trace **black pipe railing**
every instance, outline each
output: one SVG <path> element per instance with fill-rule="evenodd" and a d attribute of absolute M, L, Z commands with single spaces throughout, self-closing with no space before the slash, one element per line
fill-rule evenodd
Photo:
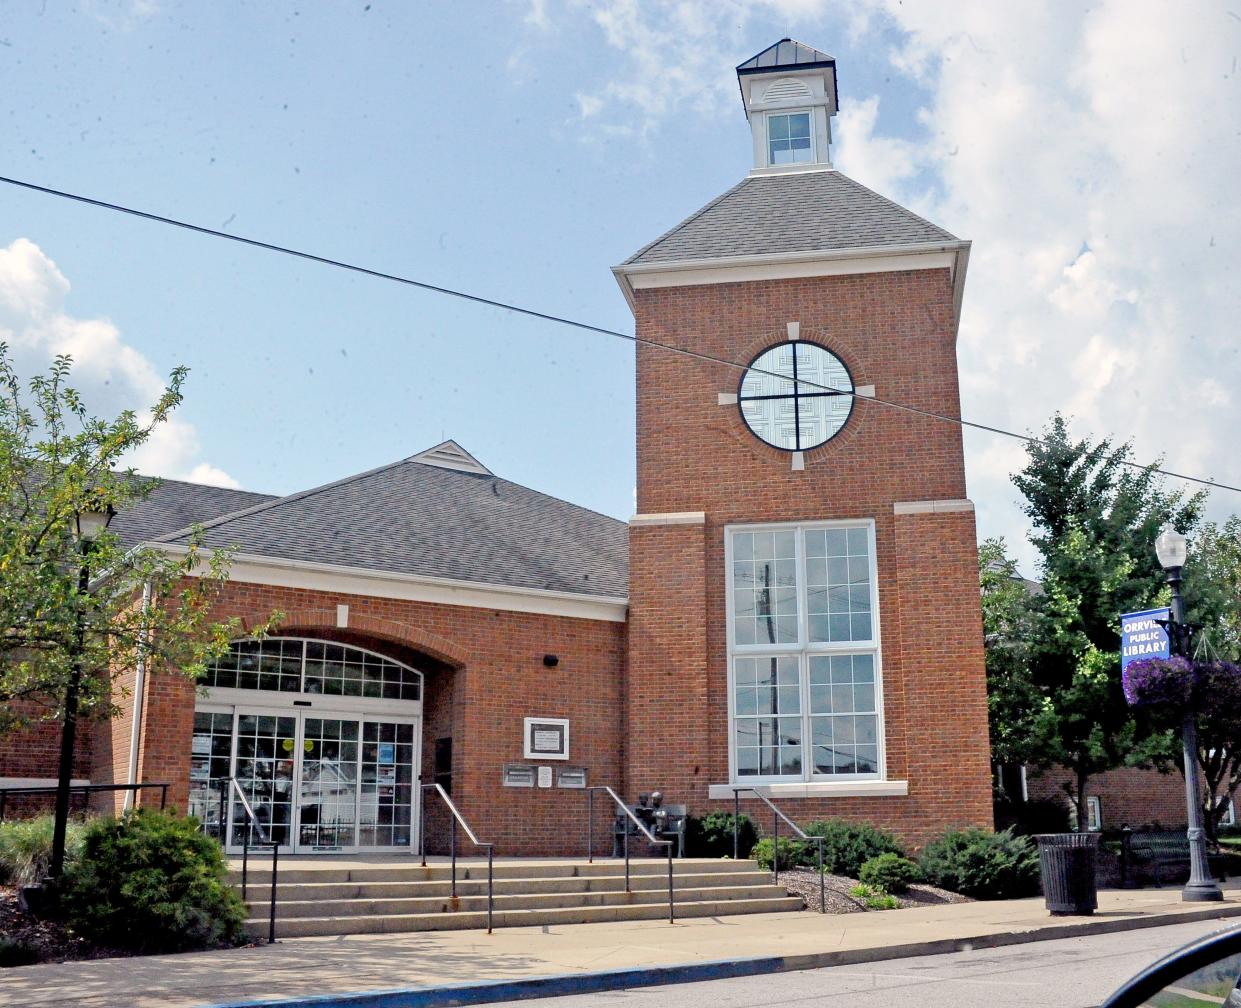
<path fill-rule="evenodd" d="M 666 845 L 668 862 L 667 867 L 669 922 L 675 922 L 673 874 L 673 840 L 657 838 L 638 818 L 631 809 L 610 786 L 598 785 L 586 788 L 588 808 L 587 820 L 587 846 L 588 862 L 593 864 L 593 795 L 595 791 L 604 791 L 647 840 L 654 845 Z M 625 891 L 630 893 L 630 866 L 629 843 L 630 830 L 627 825 L 622 831 L 625 872 Z"/>
<path fill-rule="evenodd" d="M 782 812 L 760 791 L 754 787 L 733 787 L 734 805 L 733 837 L 734 841 L 734 859 L 738 859 L 739 852 L 738 823 L 740 812 L 740 794 L 748 791 L 770 808 L 773 814 L 772 823 L 773 850 L 772 854 L 773 884 L 778 884 L 780 855 L 779 846 L 779 824 L 782 819 L 802 841 L 816 842 L 817 852 L 817 870 L 819 881 L 820 913 L 827 913 L 825 898 L 825 881 L 823 871 L 823 837 L 813 837 L 805 833 Z"/>
<path fill-rule="evenodd" d="M 116 784 L 72 785 L 69 790 L 71 795 L 76 792 L 87 794 L 101 792 L 131 791 L 135 793 L 144 789 L 160 789 L 160 809 L 165 810 L 169 783 L 147 783 L 135 784 Z M 0 788 L 0 821 L 4 821 L 8 795 L 34 795 L 43 794 L 56 795 L 59 789 L 55 786 L 14 786 Z"/>
<path fill-rule="evenodd" d="M 451 894 L 452 899 L 457 899 L 457 828 L 458 822 L 474 846 L 487 850 L 487 933 L 491 934 L 493 930 L 494 892 L 494 844 L 479 841 L 443 786 L 438 783 L 421 784 L 421 792 L 432 790 L 440 796 L 451 813 L 450 824 Z M 426 868 L 425 808 L 419 808 L 419 821 L 421 865 Z"/>
<path fill-rule="evenodd" d="M 220 778 L 220 841 L 222 845 L 227 845 L 232 821 L 229 798 L 231 792 L 239 799 L 246 816 L 245 827 L 242 839 L 242 900 L 248 900 L 248 857 L 250 847 L 270 847 L 272 855 L 269 906 L 269 944 L 276 941 L 278 858 L 280 843 L 267 834 L 240 786 L 234 777 Z M 255 842 L 252 835 L 257 831 L 260 841 Z"/>

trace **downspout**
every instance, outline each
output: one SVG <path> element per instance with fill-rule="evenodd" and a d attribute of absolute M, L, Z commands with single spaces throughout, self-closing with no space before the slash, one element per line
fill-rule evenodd
<path fill-rule="evenodd" d="M 139 744 L 140 743 L 145 685 L 146 661 L 145 656 L 147 629 L 144 624 L 139 636 L 135 674 L 133 710 L 127 777 L 126 783 L 132 785 L 137 783 Z M 144 620 L 149 610 L 151 601 L 151 582 L 147 581 L 143 584 L 142 601 L 142 612 Z M 125 792 L 123 810 L 127 812 L 133 807 L 136 791 L 130 790 Z"/>

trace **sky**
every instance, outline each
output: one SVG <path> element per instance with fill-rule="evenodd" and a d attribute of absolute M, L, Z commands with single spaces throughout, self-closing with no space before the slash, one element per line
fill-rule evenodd
<path fill-rule="evenodd" d="M 1241 231 L 1241 5 L 1207 2 L 995 3 L 991 0 L 711 0 L 516 0 L 467 4 L 360 2 L 175 3 L 170 0 L 0 0 L 0 173 L 630 333 L 633 320 L 608 269 L 745 176 L 751 149 L 733 67 L 785 35 L 836 56 L 841 100 L 832 155 L 837 168 L 973 242 L 959 341 L 963 417 L 1020 432 L 1037 432 L 1058 408 L 1078 435 L 1132 440 L 1138 459 L 1239 485 L 1237 458 Z M 144 472 L 275 493 L 295 492 L 456 440 L 502 476 L 623 519 L 634 511 L 632 347 L 625 342 L 0 185 L 0 334 L 27 375 L 72 352 L 77 385 L 100 415 L 151 404 L 174 366 L 190 366 L 185 407 L 134 460 Z M 980 536 L 1005 535 L 1028 572 L 1034 565 L 1011 473 L 1024 462 L 1019 442 L 971 431 L 964 441 Z M 1213 491 L 1211 517 L 1241 512 L 1241 494 Z"/>

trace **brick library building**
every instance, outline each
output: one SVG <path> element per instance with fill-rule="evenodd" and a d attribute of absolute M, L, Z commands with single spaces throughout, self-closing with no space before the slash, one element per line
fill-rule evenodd
<path fill-rule="evenodd" d="M 629 802 L 653 790 L 696 815 L 732 808 L 736 788 L 758 789 L 798 823 L 829 816 L 872 821 L 917 846 L 950 827 L 992 824 L 992 796 L 974 512 L 967 494 L 960 427 L 927 414 L 959 416 L 956 338 L 970 245 L 832 168 L 831 129 L 838 102 L 833 58 L 784 39 L 737 67 L 755 165 L 742 180 L 611 270 L 636 319 L 636 513 L 625 523 L 511 482 L 452 440 L 379 468 L 281 498 L 167 480 L 112 524 L 126 545 L 183 551 L 196 524 L 210 547 L 237 549 L 218 613 L 257 625 L 282 612 L 274 634 L 236 641 L 197 687 L 180 675 L 134 673 L 117 685 L 121 715 L 81 733 L 75 783 L 169 783 L 169 804 L 219 823 L 221 784 L 231 778 L 288 853 L 412 851 L 420 844 L 420 784 L 441 783 L 479 836 L 503 855 L 580 855 L 588 786 L 610 785 Z M 54 783 L 59 733 L 56 726 L 0 741 L 0 785 Z M 242 814 L 230 797 L 225 844 L 236 847 Z"/>

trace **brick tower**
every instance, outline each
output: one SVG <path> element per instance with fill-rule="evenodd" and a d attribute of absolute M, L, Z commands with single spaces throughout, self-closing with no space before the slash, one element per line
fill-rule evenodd
<path fill-rule="evenodd" d="M 973 506 L 966 497 L 961 431 L 957 425 L 877 402 L 881 400 L 951 417 L 959 415 L 956 334 L 969 244 L 832 169 L 830 124 L 837 108 L 835 60 L 786 38 L 737 67 L 756 165 L 742 181 L 613 270 L 635 315 L 637 336 L 686 353 L 640 343 L 637 349 L 637 511 L 631 523 L 630 639 L 626 689 L 626 790 L 658 789 L 697 813 L 731 806 L 732 787 L 757 787 L 800 821 L 835 814 L 877 822 L 918 845 L 950 825 L 991 825 L 987 719 Z"/>

